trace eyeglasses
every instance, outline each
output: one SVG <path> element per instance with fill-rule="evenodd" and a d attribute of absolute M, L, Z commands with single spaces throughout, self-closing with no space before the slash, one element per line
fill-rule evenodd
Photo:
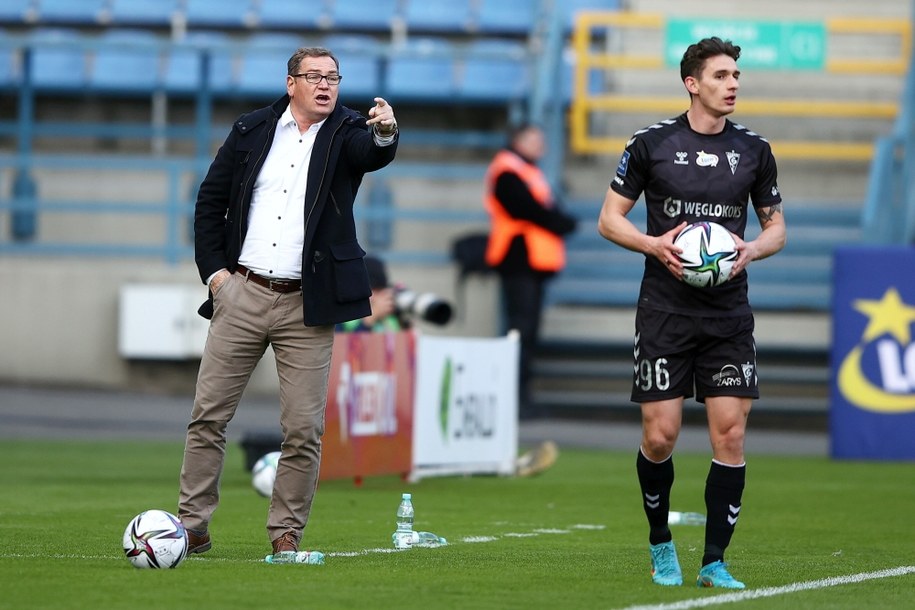
<path fill-rule="evenodd" d="M 334 74 L 323 75 L 315 72 L 309 72 L 305 73 L 293 74 L 291 76 L 295 78 L 303 77 L 308 84 L 316 84 L 320 83 L 322 79 L 326 80 L 328 85 L 338 85 L 342 79 L 342 75 Z"/>

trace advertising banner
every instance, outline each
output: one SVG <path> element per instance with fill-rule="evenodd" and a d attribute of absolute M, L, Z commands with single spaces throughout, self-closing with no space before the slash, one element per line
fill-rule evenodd
<path fill-rule="evenodd" d="M 517 389 L 519 344 L 514 335 L 503 338 L 466 338 L 421 336 L 418 342 L 413 441 L 413 479 L 431 475 L 485 473 L 512 474 L 517 453 L 518 421 Z"/>
<path fill-rule="evenodd" d="M 831 456 L 844 459 L 915 460 L 915 342 L 912 337 L 915 320 L 915 249 L 908 247 L 850 247 L 836 250 L 834 269 L 833 325 L 830 413 Z"/>
<path fill-rule="evenodd" d="M 320 479 L 353 478 L 357 480 L 370 475 L 397 474 L 407 477 L 411 467 L 415 365 L 415 335 L 411 332 L 385 333 L 337 333 L 335 337 L 325 419 Z"/>

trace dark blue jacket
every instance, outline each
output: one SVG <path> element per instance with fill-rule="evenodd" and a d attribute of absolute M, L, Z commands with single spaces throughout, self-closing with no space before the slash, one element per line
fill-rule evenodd
<path fill-rule="evenodd" d="M 339 103 L 317 133 L 309 167 L 305 200 L 305 237 L 302 258 L 303 319 L 306 326 L 329 325 L 370 315 L 369 297 L 371 289 L 363 259 L 365 252 L 358 243 L 353 214 L 353 203 L 364 174 L 384 167 L 394 159 L 397 143 L 384 147 L 378 147 L 364 117 Z M 195 211 L 195 258 L 200 276 L 203 281 L 222 267 L 234 272 L 247 231 L 249 210 L 255 180 L 270 149 L 278 120 L 289 104 L 288 95 L 271 105 L 240 116 L 218 152 L 199 188 Z M 198 312 L 205 318 L 212 317 L 213 303 L 211 295 Z"/>

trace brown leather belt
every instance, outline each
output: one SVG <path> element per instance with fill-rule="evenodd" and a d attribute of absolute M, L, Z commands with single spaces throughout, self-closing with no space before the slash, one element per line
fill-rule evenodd
<path fill-rule="evenodd" d="M 272 291 L 279 293 L 287 293 L 300 291 L 302 287 L 301 280 L 267 278 L 259 275 L 239 264 L 236 269 L 236 272 L 245 277 L 246 280 L 251 281 Z"/>

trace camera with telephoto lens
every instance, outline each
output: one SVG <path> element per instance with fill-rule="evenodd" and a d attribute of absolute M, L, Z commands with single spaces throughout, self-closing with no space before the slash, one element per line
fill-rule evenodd
<path fill-rule="evenodd" d="M 446 325 L 452 317 L 452 305 L 434 293 L 419 293 L 398 285 L 395 289 L 394 299 L 397 316 L 404 318 L 414 317 L 436 325 Z"/>

